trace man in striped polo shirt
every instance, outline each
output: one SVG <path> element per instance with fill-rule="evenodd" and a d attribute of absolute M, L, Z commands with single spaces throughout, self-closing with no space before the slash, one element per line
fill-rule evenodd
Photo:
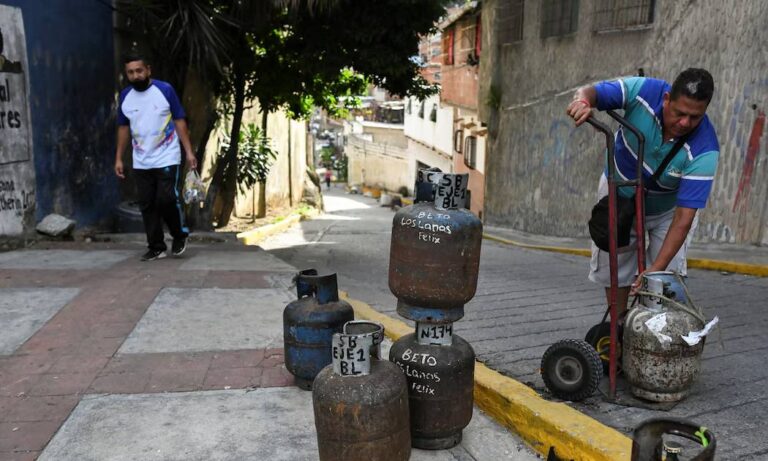
<path fill-rule="evenodd" d="M 603 82 L 578 89 L 566 110 L 578 127 L 591 116 L 593 107 L 599 110 L 623 109 L 625 118 L 645 135 L 645 155 L 643 169 L 643 179 L 646 190 L 645 221 L 648 234 L 648 271 L 674 270 L 685 276 L 687 270 L 686 251 L 697 222 L 697 210 L 705 207 L 712 187 L 719 156 L 719 145 L 714 128 L 705 113 L 714 92 L 712 75 L 704 69 L 689 68 L 678 75 L 671 87 L 666 81 L 651 78 L 633 77 Z M 633 227 L 630 245 L 620 249 L 618 257 L 619 273 L 618 305 L 620 312 L 626 309 L 628 295 L 639 288 L 640 279 L 636 273 L 636 256 Z M 620 128 L 615 135 L 615 160 L 618 179 L 635 179 L 637 164 L 637 139 L 630 133 Z M 610 285 L 608 254 L 596 247 L 593 242 L 589 279 L 606 287 Z M 681 136 L 686 138 L 682 147 L 674 156 L 656 182 L 650 179 Z M 599 182 L 598 199 L 608 194 L 607 177 L 607 164 Z M 621 195 L 631 197 L 635 190 L 631 188 L 618 188 Z"/>

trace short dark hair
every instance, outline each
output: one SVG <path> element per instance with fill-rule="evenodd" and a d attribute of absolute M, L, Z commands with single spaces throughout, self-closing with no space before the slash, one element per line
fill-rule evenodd
<path fill-rule="evenodd" d="M 704 101 L 708 104 L 711 100 L 714 92 L 714 83 L 712 75 L 706 69 L 694 68 L 688 68 L 679 74 L 673 83 L 670 96 L 673 101 L 682 95 L 698 101 Z"/>
<path fill-rule="evenodd" d="M 130 62 L 141 61 L 146 65 L 149 65 L 149 62 L 144 55 L 140 53 L 135 51 L 124 53 L 122 61 L 124 65 L 130 63 Z"/>

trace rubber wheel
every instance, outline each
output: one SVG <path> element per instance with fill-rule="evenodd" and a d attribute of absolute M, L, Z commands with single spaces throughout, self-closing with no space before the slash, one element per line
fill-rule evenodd
<path fill-rule="evenodd" d="M 546 386 L 553 395 L 561 399 L 569 401 L 579 401 L 591 396 L 597 388 L 601 379 L 602 371 L 602 366 L 600 358 L 597 352 L 590 344 L 585 341 L 573 339 L 566 339 L 557 342 L 548 348 L 542 357 L 541 368 L 542 377 Z"/>
<path fill-rule="evenodd" d="M 610 337 L 610 322 L 604 322 L 595 325 L 589 329 L 585 337 L 585 341 L 591 345 L 597 352 L 602 362 L 604 375 L 609 375 L 609 359 Z M 617 370 L 621 369 L 622 340 L 623 336 L 623 326 L 619 326 L 617 334 L 618 339 L 617 350 L 617 359 L 618 365 Z"/>

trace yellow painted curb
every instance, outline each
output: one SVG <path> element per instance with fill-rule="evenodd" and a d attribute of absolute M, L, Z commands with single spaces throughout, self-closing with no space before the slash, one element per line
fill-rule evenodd
<path fill-rule="evenodd" d="M 483 237 L 486 239 L 506 244 L 529 249 L 533 249 L 582 256 L 590 257 L 591 253 L 590 250 L 584 249 L 561 247 L 540 245 L 534 245 L 518 242 L 493 235 L 484 232 Z"/>
<path fill-rule="evenodd" d="M 239 241 L 246 245 L 256 245 L 268 237 L 282 232 L 286 230 L 301 221 L 302 217 L 300 214 L 296 213 L 290 215 L 286 218 L 276 223 L 263 226 L 247 231 L 239 233 L 236 236 Z"/>
<path fill-rule="evenodd" d="M 698 258 L 689 258 L 687 264 L 689 268 L 693 268 L 709 270 L 730 272 L 763 277 L 768 277 L 768 265 L 751 264 L 732 261 L 726 261 Z M 591 250 L 585 249 L 527 244 L 507 239 L 484 232 L 483 237 L 486 239 L 524 248 L 590 257 L 591 257 Z"/>
<path fill-rule="evenodd" d="M 763 277 L 768 277 L 768 266 L 766 265 L 749 264 L 730 261 L 723 261 L 695 258 L 689 258 L 687 263 L 689 268 L 694 268 L 730 272 Z"/>
<path fill-rule="evenodd" d="M 579 461 L 621 461 L 630 459 L 632 443 L 631 439 L 562 403 L 552 402 L 543 399 L 532 389 L 487 367 L 476 361 L 474 397 L 477 405 L 501 424 L 522 437 L 534 449 L 545 456 L 553 445 L 559 458 Z M 386 335 L 394 340 L 413 332 L 412 328 L 403 322 L 376 311 L 364 302 L 348 298 L 347 293 L 340 292 L 341 296 L 354 307 L 356 317 L 379 322 L 384 326 Z"/>

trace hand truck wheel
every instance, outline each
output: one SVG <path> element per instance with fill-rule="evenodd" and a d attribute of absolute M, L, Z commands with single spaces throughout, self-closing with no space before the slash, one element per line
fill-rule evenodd
<path fill-rule="evenodd" d="M 561 399 L 571 401 L 580 401 L 592 395 L 598 387 L 602 372 L 602 366 L 600 358 L 597 352 L 590 344 L 585 341 L 573 339 L 566 339 L 557 342 L 548 348 L 542 357 L 541 370 L 543 380 L 547 388 L 555 396 Z"/>
<path fill-rule="evenodd" d="M 597 352 L 602 363 L 603 373 L 607 376 L 609 372 L 610 327 L 610 322 L 602 322 L 591 327 L 585 336 L 585 341 L 591 345 Z M 618 370 L 621 370 L 621 362 L 623 330 L 623 326 L 619 326 L 618 335 L 618 341 L 616 349 L 616 355 L 618 363 Z"/>

